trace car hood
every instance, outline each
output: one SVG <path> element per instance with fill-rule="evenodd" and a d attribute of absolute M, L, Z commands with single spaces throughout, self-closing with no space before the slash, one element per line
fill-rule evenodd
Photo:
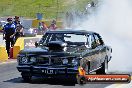
<path fill-rule="evenodd" d="M 80 57 L 81 53 L 69 52 L 66 51 L 56 52 L 49 51 L 44 48 L 36 47 L 38 48 L 32 48 L 24 49 L 20 51 L 19 55 L 39 55 L 37 56 L 42 55 L 50 55 L 53 56 L 51 55 L 56 56 L 62 57 L 67 56 L 75 56 Z"/>

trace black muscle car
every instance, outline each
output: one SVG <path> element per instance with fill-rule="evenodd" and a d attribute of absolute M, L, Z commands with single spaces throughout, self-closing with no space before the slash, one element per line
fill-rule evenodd
<path fill-rule="evenodd" d="M 107 73 L 108 63 L 109 62 L 111 58 L 111 54 L 112 50 L 111 47 L 105 45 L 101 37 L 98 33 L 81 30 L 58 30 L 54 31 L 47 31 L 43 36 L 40 41 L 35 43 L 36 47 L 37 48 L 32 48 L 21 50 L 17 58 L 18 60 L 18 64 L 17 68 L 20 73 L 21 71 L 22 78 L 26 81 L 27 81 L 31 80 L 32 76 L 43 76 L 48 78 L 49 77 L 76 77 L 79 72 L 79 67 L 82 67 L 86 72 L 86 74 L 89 74 L 93 72 L 96 72 L 96 74 L 105 74 Z"/>

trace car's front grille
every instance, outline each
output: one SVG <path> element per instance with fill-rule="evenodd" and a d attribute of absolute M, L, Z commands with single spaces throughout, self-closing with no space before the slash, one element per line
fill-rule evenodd
<path fill-rule="evenodd" d="M 56 58 L 51 58 L 51 63 L 55 65 L 62 65 L 62 58 L 54 57 Z"/>
<path fill-rule="evenodd" d="M 37 64 L 42 64 L 46 65 L 50 64 L 50 58 L 48 57 L 41 57 L 37 58 Z"/>
<path fill-rule="evenodd" d="M 37 64 L 50 65 L 63 65 L 63 59 L 64 59 L 66 58 L 54 57 L 40 57 L 38 58 L 37 59 Z M 72 60 L 72 58 L 67 58 L 68 60 L 68 64 L 71 64 Z"/>

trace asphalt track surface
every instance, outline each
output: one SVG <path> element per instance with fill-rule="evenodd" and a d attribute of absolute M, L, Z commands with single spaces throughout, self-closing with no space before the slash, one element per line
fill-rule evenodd
<path fill-rule="evenodd" d="M 17 65 L 16 60 L 13 60 L 11 63 L 11 61 L 3 63 L 0 63 L 0 88 L 132 88 L 132 82 L 128 84 L 118 84 L 106 83 L 102 84 L 98 83 L 90 83 L 82 85 L 76 84 L 78 83 L 72 80 L 60 78 L 61 79 L 47 79 L 40 77 L 33 77 L 31 82 L 30 83 L 24 82 L 22 78 L 21 77 L 20 72 L 17 71 L 16 67 Z"/>
<path fill-rule="evenodd" d="M 67 79 L 47 79 L 39 77 L 38 79 L 38 77 L 34 77 L 30 83 L 28 83 L 24 82 L 22 78 L 21 77 L 20 73 L 18 72 L 16 68 L 17 64 L 16 62 L 12 62 L 14 63 L 10 63 L 0 64 L 0 88 L 75 88 L 73 87 L 78 88 L 104 88 L 112 84 L 92 84 L 94 83 L 90 84 L 80 85 L 75 82 L 75 81 Z"/>

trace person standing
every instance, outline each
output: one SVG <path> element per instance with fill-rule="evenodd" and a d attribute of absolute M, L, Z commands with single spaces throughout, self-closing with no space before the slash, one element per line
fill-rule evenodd
<path fill-rule="evenodd" d="M 54 19 L 51 23 L 51 24 L 48 28 L 50 29 L 48 30 L 53 30 L 57 29 L 56 22 Z"/>
<path fill-rule="evenodd" d="M 12 18 L 7 18 L 7 22 L 8 22 L 3 28 L 3 39 L 5 39 L 6 47 L 6 49 L 9 57 L 10 54 L 10 47 L 13 47 L 14 45 L 14 39 L 15 33 L 16 29 L 15 31 L 16 28 L 12 20 Z"/>
<path fill-rule="evenodd" d="M 16 30 L 15 37 L 15 42 L 16 42 L 18 38 L 23 36 L 23 26 L 20 24 L 16 26 Z"/>
<path fill-rule="evenodd" d="M 13 23 L 16 25 L 17 25 L 21 24 L 19 16 L 15 16 L 14 19 Z"/>
<path fill-rule="evenodd" d="M 15 43 L 18 38 L 23 36 L 23 27 L 20 21 L 19 16 L 15 16 L 14 21 L 13 22 L 16 28 L 15 39 Z"/>
<path fill-rule="evenodd" d="M 43 33 L 48 30 L 48 28 L 45 22 L 42 22 L 42 27 Z"/>

